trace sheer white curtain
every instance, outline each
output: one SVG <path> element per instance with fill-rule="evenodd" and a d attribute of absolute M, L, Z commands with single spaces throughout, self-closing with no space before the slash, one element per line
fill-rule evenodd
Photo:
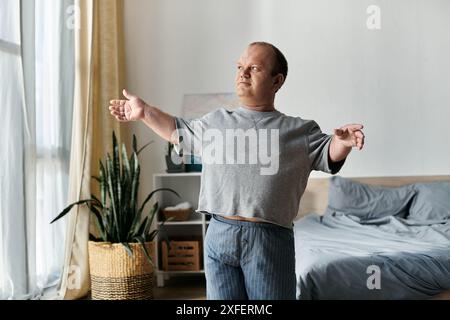
<path fill-rule="evenodd" d="M 38 283 L 40 287 L 56 285 L 59 280 L 63 263 L 66 226 L 64 222 L 50 226 L 49 223 L 67 204 L 68 179 L 70 154 L 74 75 L 74 45 L 73 30 L 67 21 L 71 19 L 68 15 L 72 1 L 36 0 L 35 20 L 36 76 L 36 184 L 37 248 L 37 265 Z"/>
<path fill-rule="evenodd" d="M 67 21 L 71 1 L 36 0 L 0 0 L 0 98 L 3 104 L 0 125 L 2 132 L 0 136 L 0 225 L 0 298 L 9 299 L 43 298 L 56 291 L 63 265 L 65 224 L 61 222 L 53 225 L 48 224 L 67 203 L 68 171 L 73 95 L 74 62 L 73 47 L 73 31 Z"/>
<path fill-rule="evenodd" d="M 19 2 L 12 0 L 0 1 L 0 101 L 2 101 L 2 114 L 0 118 L 0 126 L 2 134 L 0 134 L 0 268 L 0 298 L 10 298 L 14 296 L 19 297 L 27 292 L 26 236 L 24 186 L 24 137 L 25 129 L 23 107 L 24 102 L 21 59 L 20 54 L 20 19 Z"/>

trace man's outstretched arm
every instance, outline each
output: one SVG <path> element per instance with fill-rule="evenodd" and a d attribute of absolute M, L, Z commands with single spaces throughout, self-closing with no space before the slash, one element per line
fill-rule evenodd
<path fill-rule="evenodd" d="M 329 155 L 330 159 L 334 162 L 339 162 L 345 159 L 351 151 L 353 147 L 357 147 L 360 151 L 364 145 L 364 141 L 365 137 L 362 131 L 364 125 L 358 124 L 350 124 L 334 130 L 334 135 L 331 142 L 329 150 Z"/>
<path fill-rule="evenodd" d="M 124 88 L 123 94 L 127 100 L 111 100 L 109 108 L 111 114 L 120 122 L 137 121 L 141 120 L 158 135 L 164 139 L 178 145 L 178 138 L 174 133 L 176 129 L 175 118 L 168 114 L 153 106 L 151 106 L 137 96 L 129 93 Z"/>

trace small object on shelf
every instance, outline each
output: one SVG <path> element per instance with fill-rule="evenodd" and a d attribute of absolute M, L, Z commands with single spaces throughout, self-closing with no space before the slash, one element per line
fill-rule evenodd
<path fill-rule="evenodd" d="M 185 168 L 186 172 L 201 172 L 202 170 L 202 165 L 201 158 L 197 156 L 191 155 L 190 154 L 189 160 L 185 162 Z"/>
<path fill-rule="evenodd" d="M 166 219 L 172 218 L 172 221 L 184 221 L 188 220 L 190 215 L 193 211 L 192 205 L 188 202 L 183 202 L 173 207 L 166 207 L 162 209 L 162 213 Z"/>
<path fill-rule="evenodd" d="M 167 243 L 162 241 L 162 253 L 163 271 L 201 271 L 201 260 L 200 262 L 201 254 L 201 240 L 185 241 L 170 241 L 170 250 L 168 250 Z"/>
<path fill-rule="evenodd" d="M 168 142 L 167 153 L 165 157 L 166 164 L 167 168 L 166 172 L 169 173 L 176 173 L 185 172 L 185 165 L 183 161 L 183 156 L 182 154 L 178 155 L 175 151 L 174 149 L 174 145 L 170 142 Z"/>

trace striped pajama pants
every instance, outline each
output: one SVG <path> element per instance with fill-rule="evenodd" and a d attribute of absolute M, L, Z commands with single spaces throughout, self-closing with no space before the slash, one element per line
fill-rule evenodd
<path fill-rule="evenodd" d="M 217 215 L 212 215 L 205 239 L 204 250 L 207 300 L 284 300 L 295 299 L 296 293 L 295 258 L 294 239 L 293 230 L 269 223 L 258 223 L 225 219 Z"/>

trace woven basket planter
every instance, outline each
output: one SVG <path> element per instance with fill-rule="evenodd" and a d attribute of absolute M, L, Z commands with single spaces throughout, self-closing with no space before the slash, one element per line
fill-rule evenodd
<path fill-rule="evenodd" d="M 133 257 L 129 256 L 122 244 L 113 244 L 105 242 L 97 242 L 89 241 L 88 245 L 91 283 L 91 296 L 93 300 L 146 300 L 153 299 L 153 268 L 146 257 L 141 245 L 137 243 L 131 243 L 129 244 L 133 252 Z M 146 247 L 151 257 L 154 259 L 154 242 L 147 242 Z"/>

